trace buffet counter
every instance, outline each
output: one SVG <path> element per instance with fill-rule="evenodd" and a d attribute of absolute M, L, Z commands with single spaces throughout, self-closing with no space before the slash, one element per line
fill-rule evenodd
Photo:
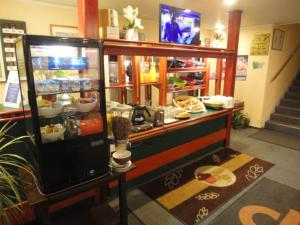
<path fill-rule="evenodd" d="M 230 137 L 232 112 L 244 109 L 242 107 L 232 109 L 212 110 L 208 109 L 207 112 L 192 114 L 190 119 L 184 120 L 154 128 L 150 130 L 137 133 L 132 133 L 128 136 L 131 143 L 130 150 L 132 153 L 131 161 L 136 165 L 136 169 L 127 174 L 128 187 L 135 187 L 158 177 L 187 163 L 223 148 L 229 144 Z M 112 183 L 111 187 L 117 185 Z"/>
<path fill-rule="evenodd" d="M 128 136 L 131 143 L 131 149 L 132 155 L 131 159 L 137 168 L 127 174 L 127 178 L 129 187 L 138 186 L 165 173 L 182 165 L 210 153 L 223 148 L 229 144 L 231 127 L 231 119 L 233 111 L 238 111 L 243 109 L 241 106 L 240 108 L 216 110 L 207 110 L 207 112 L 192 114 L 190 119 L 184 120 L 154 128 L 150 130 L 136 133 L 132 133 Z M 17 124 L 13 130 L 12 135 L 17 136 L 25 134 L 24 122 L 24 118 L 22 110 L 1 110 L 1 115 L 3 122 L 1 121 L 2 126 L 7 120 L 17 120 Z"/>

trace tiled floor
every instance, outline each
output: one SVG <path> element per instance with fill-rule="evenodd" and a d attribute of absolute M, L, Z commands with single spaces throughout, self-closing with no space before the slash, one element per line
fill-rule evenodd
<path fill-rule="evenodd" d="M 298 151 L 272 144 L 254 139 L 248 136 L 258 131 L 257 129 L 251 128 L 240 130 L 233 130 L 232 133 L 230 147 L 241 152 L 248 154 L 275 164 L 268 172 L 262 175 L 270 179 L 294 188 L 300 190 L 300 178 L 299 174 L 300 168 L 300 151 Z M 130 211 L 129 220 L 129 225 L 178 225 L 183 224 L 179 221 L 154 201 L 137 189 L 133 189 L 128 192 L 128 206 Z M 235 201 L 257 182 L 257 181 L 251 185 L 227 202 L 219 208 L 203 222 L 200 224 L 203 225 L 208 224 L 225 209 Z M 112 201 L 111 205 L 116 207 L 116 201 Z"/>

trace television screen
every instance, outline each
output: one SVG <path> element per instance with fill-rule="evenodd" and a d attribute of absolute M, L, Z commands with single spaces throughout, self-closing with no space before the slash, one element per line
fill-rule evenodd
<path fill-rule="evenodd" d="M 200 34 L 200 13 L 194 12 L 165 5 L 160 5 L 160 42 L 168 42 L 180 44 L 186 44 L 199 45 L 200 41 L 199 42 Z"/>

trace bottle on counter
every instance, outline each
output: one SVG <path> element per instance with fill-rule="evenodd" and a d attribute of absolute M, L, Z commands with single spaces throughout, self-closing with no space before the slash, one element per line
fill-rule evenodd
<path fill-rule="evenodd" d="M 152 60 L 150 69 L 149 74 L 150 81 L 149 79 L 150 82 L 155 82 L 157 81 L 157 77 L 156 66 L 155 61 L 154 63 Z"/>

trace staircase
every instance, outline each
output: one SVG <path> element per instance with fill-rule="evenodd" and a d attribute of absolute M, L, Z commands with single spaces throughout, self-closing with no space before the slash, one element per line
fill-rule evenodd
<path fill-rule="evenodd" d="M 298 75 L 290 87 L 278 106 L 277 106 L 275 111 L 271 116 L 270 120 L 266 122 L 265 127 L 266 128 L 298 136 L 300 137 L 300 73 L 298 73 Z"/>

